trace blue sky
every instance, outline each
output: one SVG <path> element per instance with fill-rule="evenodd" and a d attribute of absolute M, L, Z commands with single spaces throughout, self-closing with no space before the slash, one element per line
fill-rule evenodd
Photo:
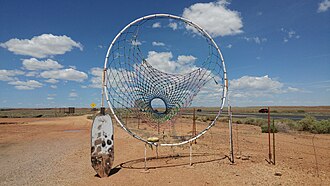
<path fill-rule="evenodd" d="M 0 0 L 0 107 L 61 107 L 65 106 L 88 107 L 93 101 L 99 106 L 101 89 L 98 84 L 100 80 L 99 69 L 103 67 L 105 57 L 108 46 L 119 31 L 126 25 L 137 18 L 154 13 L 166 13 L 186 17 L 199 24 L 212 35 L 215 41 L 221 49 L 226 65 L 230 82 L 230 101 L 233 106 L 278 105 L 330 105 L 330 0 L 306 0 L 276 1 L 270 0 L 240 1 L 236 0 L 228 1 L 177 1 L 173 0 L 161 1 L 142 0 L 110 1 L 66 1 L 10 1 Z M 168 48 L 163 51 L 155 46 L 157 52 L 169 52 Z M 172 51 L 174 59 L 179 55 Z M 166 42 L 160 38 L 157 42 Z M 143 41 L 142 44 L 155 41 Z M 195 55 L 191 52 L 183 55 Z M 203 106 L 212 106 L 211 102 Z M 172 46 L 177 45 L 173 41 Z"/>

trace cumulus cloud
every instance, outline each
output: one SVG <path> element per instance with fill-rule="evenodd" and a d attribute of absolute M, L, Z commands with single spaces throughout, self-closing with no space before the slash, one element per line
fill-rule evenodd
<path fill-rule="evenodd" d="M 13 81 L 8 83 L 8 84 L 13 85 L 14 85 L 15 88 L 19 90 L 31 90 L 42 87 L 43 85 L 43 84 L 35 80 L 29 80 L 27 81 Z"/>
<path fill-rule="evenodd" d="M 161 23 L 159 22 L 157 22 L 153 24 L 152 27 L 153 28 L 161 28 Z"/>
<path fill-rule="evenodd" d="M 229 2 L 225 0 L 219 0 L 221 1 L 206 3 L 198 3 L 194 4 L 189 7 L 184 9 L 183 13 L 183 17 L 184 17 L 198 24 L 209 33 L 213 37 L 238 34 L 243 32 L 242 29 L 243 25 L 241 17 L 239 12 L 232 10 L 228 9 Z M 191 27 L 187 27 L 187 29 L 191 29 L 194 31 Z"/>
<path fill-rule="evenodd" d="M 168 26 L 174 30 L 176 30 L 178 27 L 177 23 L 173 22 L 171 22 L 171 24 L 170 22 Z"/>
<path fill-rule="evenodd" d="M 197 58 L 191 55 L 179 55 L 177 59 L 173 59 L 173 55 L 172 52 L 162 52 L 148 51 L 148 56 L 146 60 L 150 65 L 159 70 L 168 73 L 185 73 L 190 72 L 197 69 L 197 68 L 194 64 Z"/>
<path fill-rule="evenodd" d="M 245 92 L 248 94 L 253 93 L 251 92 L 255 93 L 255 96 L 259 96 L 265 93 L 279 93 L 281 89 L 284 85 L 278 81 L 269 78 L 267 74 L 266 76 L 260 77 L 248 76 L 244 76 L 238 79 L 235 79 L 230 82 L 230 88 L 234 91 Z"/>
<path fill-rule="evenodd" d="M 317 12 L 321 13 L 322 12 L 326 12 L 330 7 L 330 0 L 323 0 L 323 1 L 319 3 L 319 6 Z"/>
<path fill-rule="evenodd" d="M 24 55 L 30 56 L 38 58 L 45 58 L 45 57 L 57 55 L 66 53 L 66 52 L 70 51 L 75 47 L 81 49 L 79 50 L 83 50 L 83 46 L 80 43 L 73 40 L 69 37 L 65 35 L 59 36 L 54 35 L 50 34 L 41 34 L 43 35 L 33 37 L 32 39 L 19 39 L 15 38 L 3 43 L 0 43 L 0 46 L 7 49 L 15 54 Z"/>
<path fill-rule="evenodd" d="M 229 44 L 225 47 L 228 48 L 232 48 L 232 44 Z"/>
<path fill-rule="evenodd" d="M 34 71 L 29 71 L 31 72 L 27 72 L 25 75 L 25 76 L 30 77 L 34 77 L 38 75 L 38 72 Z"/>
<path fill-rule="evenodd" d="M 42 70 L 59 69 L 63 67 L 63 66 L 56 61 L 55 61 L 51 59 L 43 60 L 39 60 L 35 58 L 31 58 L 29 59 L 24 59 L 22 62 L 24 68 L 28 70 Z"/>
<path fill-rule="evenodd" d="M 165 44 L 161 42 L 153 41 L 152 44 L 154 46 L 165 46 Z"/>
<path fill-rule="evenodd" d="M 91 84 L 90 84 L 84 88 L 90 87 L 91 88 L 102 88 L 102 79 L 103 69 L 98 67 L 93 67 L 95 68 L 91 68 L 89 73 L 92 75 L 91 80 L 90 79 Z"/>
<path fill-rule="evenodd" d="M 24 72 L 20 70 L 9 70 L 1 69 L 0 72 L 0 81 L 13 81 L 15 80 L 15 76 L 22 75 L 24 74 Z"/>
<path fill-rule="evenodd" d="M 62 70 L 57 70 L 45 71 L 40 74 L 41 77 L 49 79 L 59 79 L 63 80 L 74 81 L 81 82 L 88 78 L 88 76 L 86 73 L 73 69 L 60 69 Z"/>
<path fill-rule="evenodd" d="M 56 85 L 51 85 L 50 87 L 54 89 L 58 88 L 57 87 Z"/>
<path fill-rule="evenodd" d="M 59 82 L 59 81 L 55 79 L 49 79 L 47 80 L 44 81 L 48 83 L 55 84 Z"/>
<path fill-rule="evenodd" d="M 185 56 L 186 55 L 181 55 L 179 56 L 178 57 L 177 62 L 181 65 L 185 65 L 189 64 L 194 63 L 197 58 L 191 55 Z"/>
<path fill-rule="evenodd" d="M 176 65 L 175 61 L 171 61 L 171 60 L 173 57 L 172 53 L 170 52 L 161 52 L 149 51 L 148 54 L 148 56 L 146 60 L 149 64 L 160 70 L 164 72 L 172 73 L 175 72 L 176 66 Z"/>
<path fill-rule="evenodd" d="M 284 87 L 284 84 L 278 81 L 271 78 L 267 75 L 265 76 L 260 77 L 254 76 L 244 76 L 238 79 L 233 79 L 235 80 L 230 81 L 230 85 L 229 89 L 230 89 L 232 93 L 232 97 L 242 98 L 249 97 L 265 97 L 269 96 L 273 94 L 280 94 L 290 92 L 294 92 L 301 91 L 297 88 L 291 87 Z"/>

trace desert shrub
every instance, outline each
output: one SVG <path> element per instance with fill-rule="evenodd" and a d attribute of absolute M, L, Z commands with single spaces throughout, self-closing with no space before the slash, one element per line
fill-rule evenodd
<path fill-rule="evenodd" d="M 313 123 L 312 130 L 311 132 L 321 134 L 329 134 L 330 132 L 330 120 L 320 120 L 322 121 L 317 121 Z"/>
<path fill-rule="evenodd" d="M 263 124 L 262 126 L 261 124 L 261 129 L 262 133 L 268 133 L 268 125 L 267 124 Z M 276 133 L 278 132 L 278 130 L 276 126 L 271 125 L 270 128 L 270 132 L 273 133 L 273 132 Z"/>
<path fill-rule="evenodd" d="M 222 117 L 218 119 L 218 121 L 223 122 L 228 122 L 229 121 L 228 117 Z M 213 117 L 212 119 L 214 119 Z"/>
<path fill-rule="evenodd" d="M 206 122 L 207 121 L 207 117 L 205 116 L 197 116 L 197 120 L 199 121 Z"/>
<path fill-rule="evenodd" d="M 298 113 L 305 113 L 305 110 L 297 110 Z"/>
<path fill-rule="evenodd" d="M 237 124 L 242 124 L 243 122 L 239 119 L 235 121 Z"/>
<path fill-rule="evenodd" d="M 298 125 L 298 130 L 303 131 L 312 131 L 313 127 L 313 126 L 316 121 L 315 117 L 308 115 L 306 115 L 304 119 L 303 119 L 298 122 L 299 126 Z"/>

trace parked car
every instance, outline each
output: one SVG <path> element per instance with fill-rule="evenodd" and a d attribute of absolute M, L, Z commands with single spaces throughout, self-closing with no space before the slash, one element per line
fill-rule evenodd
<path fill-rule="evenodd" d="M 262 109 L 261 110 L 260 108 L 259 113 L 268 113 L 268 109 L 264 108 Z"/>

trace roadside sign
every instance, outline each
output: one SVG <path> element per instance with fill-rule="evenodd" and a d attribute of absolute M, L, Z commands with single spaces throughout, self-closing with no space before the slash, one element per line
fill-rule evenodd
<path fill-rule="evenodd" d="M 96 104 L 94 102 L 89 105 L 93 108 L 97 107 L 96 106 Z"/>

